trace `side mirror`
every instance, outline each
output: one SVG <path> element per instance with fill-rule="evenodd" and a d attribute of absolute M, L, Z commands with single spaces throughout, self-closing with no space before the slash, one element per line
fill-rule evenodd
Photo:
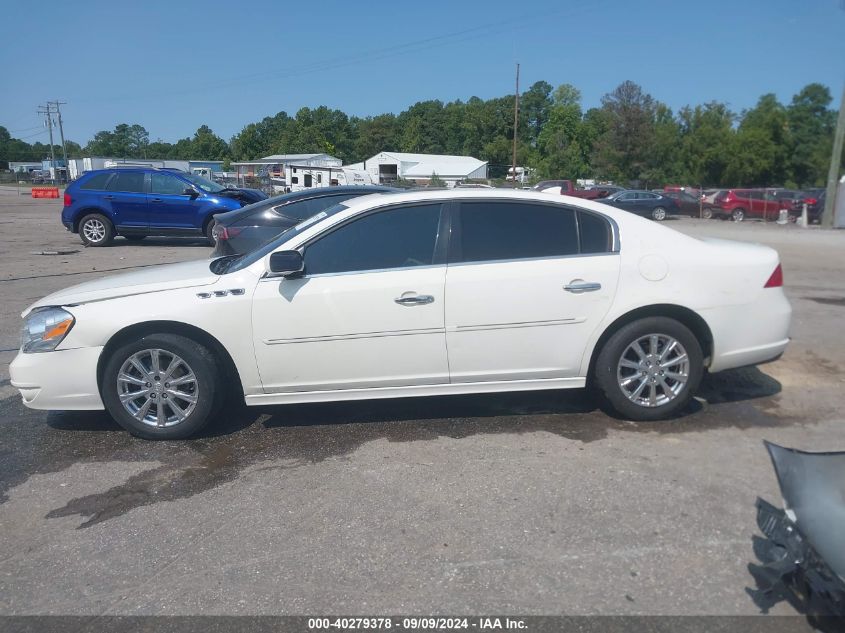
<path fill-rule="evenodd" d="M 198 192 L 194 188 L 189 186 L 184 189 L 183 194 L 189 196 L 193 199 L 199 196 Z"/>
<path fill-rule="evenodd" d="M 269 260 L 269 273 L 274 276 L 279 276 L 286 277 L 295 275 L 303 272 L 304 268 L 304 262 L 302 254 L 298 251 L 278 251 L 271 254 Z"/>

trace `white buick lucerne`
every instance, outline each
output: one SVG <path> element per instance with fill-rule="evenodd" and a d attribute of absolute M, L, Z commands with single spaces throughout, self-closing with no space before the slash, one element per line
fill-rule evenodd
<path fill-rule="evenodd" d="M 654 420 L 677 414 L 695 393 L 705 369 L 716 371 L 773 360 L 787 347 L 791 309 L 783 290 L 778 253 L 764 246 L 692 237 L 599 203 L 532 192 L 469 189 L 365 196 L 333 207 L 301 223 L 247 255 L 159 266 L 78 285 L 43 298 L 25 311 L 21 348 L 9 371 L 27 406 L 38 409 L 107 410 L 126 430 L 146 438 L 182 438 L 194 434 L 210 420 L 226 398 L 237 397 L 252 405 L 585 387 L 592 384 L 610 407 L 631 420 Z"/>

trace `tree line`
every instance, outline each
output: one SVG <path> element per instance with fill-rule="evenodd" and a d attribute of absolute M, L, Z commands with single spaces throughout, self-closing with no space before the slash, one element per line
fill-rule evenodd
<path fill-rule="evenodd" d="M 783 105 L 773 93 L 761 96 L 754 107 L 737 113 L 718 100 L 674 111 L 628 80 L 601 98 L 601 106 L 583 110 L 580 90 L 567 83 L 556 88 L 539 80 L 519 96 L 517 162 L 533 169 L 536 178 L 591 178 L 642 187 L 671 183 L 711 186 L 775 186 L 804 187 L 825 184 L 836 117 L 829 88 L 819 83 L 808 84 Z M 491 177 L 504 177 L 512 159 L 514 95 L 483 100 L 477 97 L 445 103 L 439 100 L 420 101 L 399 114 L 356 117 L 324 106 L 300 109 L 293 117 L 284 111 L 247 125 L 227 142 L 205 125 L 175 143 L 149 139 L 149 132 L 141 125 L 119 124 L 113 131 L 99 131 L 84 147 L 69 141 L 68 156 L 94 155 L 120 157 L 238 161 L 254 159 L 271 154 L 324 152 L 342 159 L 346 165 L 386 151 L 471 155 L 489 162 Z M 0 126 L 0 162 L 49 157 L 49 146 L 12 138 L 6 129 Z"/>

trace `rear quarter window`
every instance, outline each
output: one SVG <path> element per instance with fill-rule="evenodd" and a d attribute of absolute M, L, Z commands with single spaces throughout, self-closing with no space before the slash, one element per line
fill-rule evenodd
<path fill-rule="evenodd" d="M 108 181 L 112 174 L 108 173 L 100 173 L 92 176 L 86 180 L 80 185 L 80 189 L 87 190 L 105 190 Z"/>
<path fill-rule="evenodd" d="M 613 248 L 613 243 L 612 230 L 608 221 L 595 214 L 582 211 L 578 211 L 578 224 L 580 240 L 580 254 L 593 254 L 611 252 Z"/>

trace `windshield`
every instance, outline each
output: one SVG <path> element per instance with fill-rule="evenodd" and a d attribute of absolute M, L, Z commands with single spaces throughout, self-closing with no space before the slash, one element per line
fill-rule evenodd
<path fill-rule="evenodd" d="M 224 274 L 241 270 L 250 266 L 275 250 L 282 244 L 324 218 L 332 216 L 348 208 L 345 204 L 338 203 L 289 228 L 254 250 L 242 255 L 229 258 L 221 258 L 214 260 L 211 264 L 211 271 L 217 274 Z"/>
<path fill-rule="evenodd" d="M 195 186 L 208 193 L 218 193 L 226 188 L 207 179 L 191 173 L 182 173 L 181 176 L 192 183 Z"/>

